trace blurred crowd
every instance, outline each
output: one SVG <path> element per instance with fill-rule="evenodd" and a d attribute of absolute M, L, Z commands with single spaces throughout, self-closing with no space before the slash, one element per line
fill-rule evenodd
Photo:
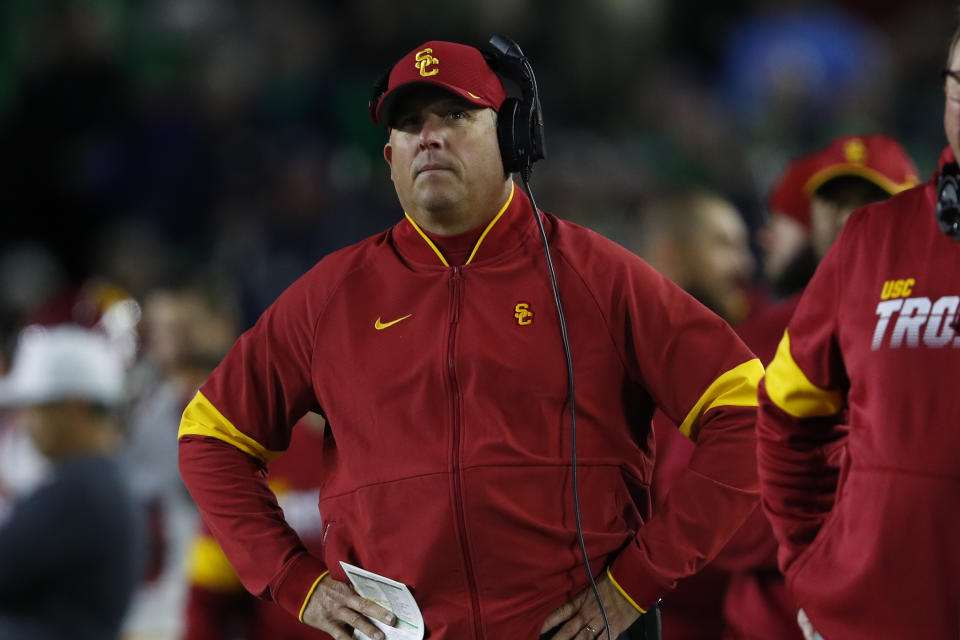
<path fill-rule="evenodd" d="M 774 223 L 767 201 L 790 160 L 823 147 L 841 134 L 883 133 L 895 137 L 915 160 L 919 181 L 927 180 L 945 140 L 935 115 L 943 106 L 939 71 L 956 18 L 952 4 L 938 0 L 817 2 L 750 0 L 705 4 L 688 0 L 510 1 L 423 2 L 271 0 L 6 0 L 0 7 L 0 198 L 5 227 L 0 239 L 0 368 L 6 370 L 20 331 L 28 325 L 71 323 L 103 329 L 126 352 L 132 372 L 122 419 L 125 442 L 118 453 L 146 517 L 146 572 L 125 623 L 131 638 L 179 638 L 186 624 L 189 583 L 220 585 L 202 545 L 190 551 L 200 523 L 176 472 L 176 432 L 182 408 L 232 342 L 288 284 L 328 252 L 385 229 L 401 216 L 382 156 L 386 133 L 370 124 L 366 104 L 374 81 L 401 52 L 432 38 L 482 45 L 496 32 L 519 41 L 536 70 L 546 121 L 548 159 L 535 168 L 533 185 L 540 206 L 603 232 L 641 255 L 733 324 L 803 286 L 775 290 L 769 271 L 778 254 L 761 241 Z M 0 423 L 0 515 L 49 472 L 48 465 L 6 416 Z"/>
<path fill-rule="evenodd" d="M 943 137 L 927 115 L 940 107 L 942 46 L 950 35 L 949 3 L 923 0 L 917 3 L 739 1 L 707 6 L 692 2 L 425 2 L 406 7 L 375 0 L 349 2 L 182 0 L 9 0 L 0 7 L 0 178 L 6 231 L 0 239 L 0 328 L 7 334 L 41 297 L 98 274 L 136 296 L 200 268 L 234 286 L 246 325 L 291 281 L 322 254 L 391 225 L 399 213 L 381 156 L 386 133 L 370 125 L 365 106 L 373 83 L 400 52 L 434 37 L 482 45 L 498 31 L 518 40 L 531 57 L 544 102 L 549 160 L 536 168 L 536 187 L 541 205 L 604 230 L 610 221 L 633 213 L 653 186 L 696 184 L 729 196 L 754 231 L 763 220 L 765 195 L 787 160 L 844 133 L 886 132 L 900 139 L 928 177 Z"/>

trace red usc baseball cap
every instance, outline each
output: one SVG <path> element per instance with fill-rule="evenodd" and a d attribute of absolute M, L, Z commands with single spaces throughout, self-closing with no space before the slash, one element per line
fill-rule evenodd
<path fill-rule="evenodd" d="M 430 41 L 418 47 L 399 60 L 392 68 L 383 94 L 370 102 L 371 118 L 375 124 L 390 126 L 392 111 L 399 97 L 419 85 L 432 84 L 443 88 L 478 106 L 492 108 L 497 111 L 506 98 L 506 92 L 499 78 L 486 63 L 481 52 L 476 48 L 456 43 L 440 41 Z"/>
<path fill-rule="evenodd" d="M 916 167 L 902 146 L 892 137 L 880 134 L 872 134 L 860 136 L 852 135 L 838 137 L 820 151 L 814 154 L 815 169 L 804 184 L 804 191 L 809 196 L 815 193 L 818 188 L 831 179 L 842 176 L 857 176 L 874 184 L 893 195 L 916 185 L 918 181 Z"/>
<path fill-rule="evenodd" d="M 792 161 L 784 170 L 775 184 L 768 198 L 767 207 L 770 212 L 783 214 L 795 220 L 807 231 L 811 231 L 810 208 L 810 198 L 804 187 L 816 171 L 820 168 L 816 161 L 816 154 L 807 154 Z"/>

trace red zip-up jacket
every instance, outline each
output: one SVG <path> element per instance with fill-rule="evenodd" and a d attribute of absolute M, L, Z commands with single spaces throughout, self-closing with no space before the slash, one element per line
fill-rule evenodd
<path fill-rule="evenodd" d="M 482 233 L 463 265 L 453 265 L 409 216 L 388 231 L 328 256 L 292 285 L 239 340 L 185 411 L 180 431 L 180 470 L 205 519 L 248 589 L 300 616 L 312 589 L 326 572 L 342 581 L 341 559 L 409 585 L 417 599 L 432 640 L 536 638 L 547 615 L 588 585 L 577 542 L 571 487 L 571 442 L 565 360 L 545 260 L 528 198 L 516 190 Z M 724 322 L 628 251 L 586 229 L 547 215 L 545 222 L 567 315 L 576 380 L 577 436 L 583 535 L 594 571 L 607 571 L 623 595 L 642 611 L 716 553 L 757 502 L 754 423 L 757 385 L 763 368 Z M 329 421 L 323 455 L 315 462 L 323 477 L 318 504 L 324 523 L 322 558 L 308 553 L 285 523 L 262 479 L 263 464 L 287 448 L 292 424 L 311 408 Z M 699 444 L 696 454 L 662 510 L 651 518 L 649 488 L 653 451 L 649 417 L 657 405 Z"/>
<path fill-rule="evenodd" d="M 934 215 L 937 176 L 926 184 L 854 213 L 819 267 L 790 322 L 760 389 L 759 460 L 764 506 L 780 544 L 779 560 L 790 588 L 816 628 L 827 640 L 872 640 L 878 638 L 957 639 L 960 628 L 960 550 L 953 534 L 960 529 L 960 397 L 955 384 L 960 368 L 960 328 L 957 323 L 960 300 L 960 245 L 939 231 Z M 845 455 L 839 474 L 829 458 L 839 437 L 846 437 Z M 847 419 L 849 435 L 839 426 Z"/>

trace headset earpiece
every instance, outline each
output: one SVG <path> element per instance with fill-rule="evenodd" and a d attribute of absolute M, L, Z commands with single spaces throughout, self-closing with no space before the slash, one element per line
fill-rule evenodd
<path fill-rule="evenodd" d="M 523 136 L 525 125 L 525 118 L 521 111 L 522 105 L 519 99 L 509 98 L 502 104 L 498 114 L 497 125 L 498 142 L 505 172 L 510 173 L 521 170 L 524 166 L 524 160 L 523 151 L 525 147 Z"/>
<path fill-rule="evenodd" d="M 505 99 L 498 113 L 498 140 L 505 172 L 529 171 L 532 163 L 545 157 L 544 130 L 542 113 L 536 81 L 529 61 L 517 44 L 505 36 L 495 35 L 489 40 L 494 52 L 483 55 L 493 71 L 502 77 L 513 82 L 520 88 L 521 97 Z"/>
<path fill-rule="evenodd" d="M 944 165 L 938 180 L 938 198 L 935 210 L 936 216 L 940 229 L 947 235 L 955 240 L 960 242 L 960 168 L 955 161 Z"/>

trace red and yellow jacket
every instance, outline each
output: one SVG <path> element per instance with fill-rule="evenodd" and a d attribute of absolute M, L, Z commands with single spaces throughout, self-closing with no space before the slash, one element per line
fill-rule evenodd
<path fill-rule="evenodd" d="M 577 543 L 571 488 L 571 449 L 565 360 L 542 248 L 528 198 L 515 190 L 499 213 L 463 253 L 463 265 L 451 260 L 409 217 L 382 234 L 328 256 L 292 285 L 240 339 L 185 411 L 180 431 L 180 469 L 205 518 L 248 589 L 298 615 L 322 574 L 343 580 L 340 559 L 410 585 L 433 639 L 536 638 L 546 615 L 588 585 Z M 579 473 L 584 539 L 594 570 L 605 571 L 638 609 L 645 609 L 716 553 L 753 507 L 757 496 L 754 431 L 756 387 L 763 368 L 724 322 L 628 251 L 586 229 L 548 215 L 544 217 L 566 311 L 575 370 Z M 319 508 L 324 521 L 323 554 L 310 555 L 284 522 L 262 479 L 262 467 L 288 447 L 292 425 L 309 409 L 323 414 L 329 423 L 323 453 L 315 462 L 322 478 Z M 688 471 L 679 479 L 664 508 L 651 518 L 649 487 L 653 454 L 650 418 L 656 405 L 699 444 Z M 443 243 L 455 255 L 458 237 Z"/>
<path fill-rule="evenodd" d="M 821 635 L 832 640 L 915 637 L 933 640 L 956 638 L 960 608 L 960 548 L 949 532 L 960 531 L 960 397 L 954 385 L 960 368 L 960 245 L 940 232 L 935 219 L 936 177 L 928 183 L 854 213 L 819 267 L 788 326 L 760 389 L 759 460 L 764 507 L 780 544 L 779 562 L 797 600 Z M 845 438 L 843 461 L 838 470 L 833 453 Z"/>

